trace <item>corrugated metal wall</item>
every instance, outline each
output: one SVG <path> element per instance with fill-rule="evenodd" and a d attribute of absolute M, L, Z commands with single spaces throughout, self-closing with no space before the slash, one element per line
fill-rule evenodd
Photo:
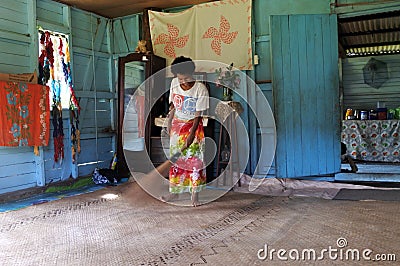
<path fill-rule="evenodd" d="M 400 55 L 385 55 L 381 56 L 374 56 L 373 58 L 387 64 L 388 75 L 388 79 L 380 88 L 375 88 L 370 86 L 364 82 L 363 68 L 372 57 L 347 58 L 342 61 L 342 67 L 343 71 L 342 75 L 343 83 L 343 105 L 344 109 L 349 108 L 367 110 L 376 108 L 378 101 L 385 104 L 387 108 L 393 108 L 400 107 Z"/>

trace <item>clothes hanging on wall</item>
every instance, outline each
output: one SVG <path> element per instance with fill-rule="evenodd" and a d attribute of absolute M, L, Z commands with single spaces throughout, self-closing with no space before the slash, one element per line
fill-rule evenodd
<path fill-rule="evenodd" d="M 79 102 L 75 95 L 73 87 L 68 40 L 66 36 L 45 31 L 39 31 L 40 37 L 39 75 L 38 79 L 40 84 L 49 84 L 51 90 L 52 106 L 52 116 L 54 147 L 54 162 L 64 159 L 64 133 L 62 115 L 62 109 L 68 107 L 73 115 L 70 119 L 71 127 L 71 139 L 72 161 L 76 163 L 76 151 L 80 152 L 80 134 L 78 126 L 79 122 L 78 118 L 80 110 Z M 64 91 L 68 87 L 68 93 Z M 67 93 L 70 97 L 66 97 Z"/>
<path fill-rule="evenodd" d="M 49 119 L 50 115 L 49 100 L 49 87 L 36 84 L 31 84 L 20 82 L 14 82 L 0 81 L 0 146 L 47 146 L 49 141 L 50 125 Z"/>

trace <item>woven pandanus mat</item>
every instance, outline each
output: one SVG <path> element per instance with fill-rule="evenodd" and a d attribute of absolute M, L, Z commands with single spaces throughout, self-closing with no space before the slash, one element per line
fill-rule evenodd
<path fill-rule="evenodd" d="M 298 260 L 290 259 L 284 261 L 278 258 L 276 253 L 264 258 L 266 244 L 269 249 L 292 251 L 294 257 L 294 250 L 313 249 L 319 254 L 322 249 L 334 248 L 338 249 L 338 239 L 346 241 L 347 245 L 343 248 L 371 249 L 375 253 L 399 253 L 400 234 L 398 229 L 400 218 L 400 206 L 394 202 L 378 202 L 334 201 L 315 198 L 301 198 L 273 197 L 251 194 L 232 192 L 213 202 L 197 207 L 182 207 L 166 204 L 148 196 L 135 182 L 114 187 L 110 187 L 90 193 L 0 214 L 0 265 L 212 265 L 248 265 L 285 264 L 289 261 L 298 264 Z M 312 259 L 300 261 L 309 264 L 344 264 L 343 260 L 324 258 L 318 261 Z M 360 260 L 350 263 L 362 265 L 366 261 Z"/>

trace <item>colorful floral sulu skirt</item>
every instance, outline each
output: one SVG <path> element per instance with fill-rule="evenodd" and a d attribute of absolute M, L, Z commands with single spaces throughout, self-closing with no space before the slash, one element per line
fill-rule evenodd
<path fill-rule="evenodd" d="M 201 119 L 195 134 L 195 138 L 192 144 L 187 149 L 182 152 L 182 154 L 170 169 L 169 175 L 170 189 L 169 188 L 170 193 L 199 192 L 206 186 L 206 171 L 204 162 L 205 142 L 203 125 Z M 170 154 L 171 156 L 180 151 L 184 145 L 189 134 L 190 130 L 193 125 L 193 120 L 187 121 L 173 119 L 171 127 L 170 138 Z"/>

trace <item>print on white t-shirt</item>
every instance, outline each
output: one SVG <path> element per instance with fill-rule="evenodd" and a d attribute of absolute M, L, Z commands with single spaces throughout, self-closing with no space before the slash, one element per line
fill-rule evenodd
<path fill-rule="evenodd" d="M 203 111 L 209 108 L 209 104 L 208 93 L 207 89 L 204 84 L 199 82 L 195 82 L 194 86 L 190 89 L 185 91 L 181 88 L 177 79 L 173 79 L 171 83 L 170 95 L 169 100 L 174 104 L 175 110 L 175 115 L 178 119 L 185 120 L 190 120 L 195 118 L 196 111 Z"/>

